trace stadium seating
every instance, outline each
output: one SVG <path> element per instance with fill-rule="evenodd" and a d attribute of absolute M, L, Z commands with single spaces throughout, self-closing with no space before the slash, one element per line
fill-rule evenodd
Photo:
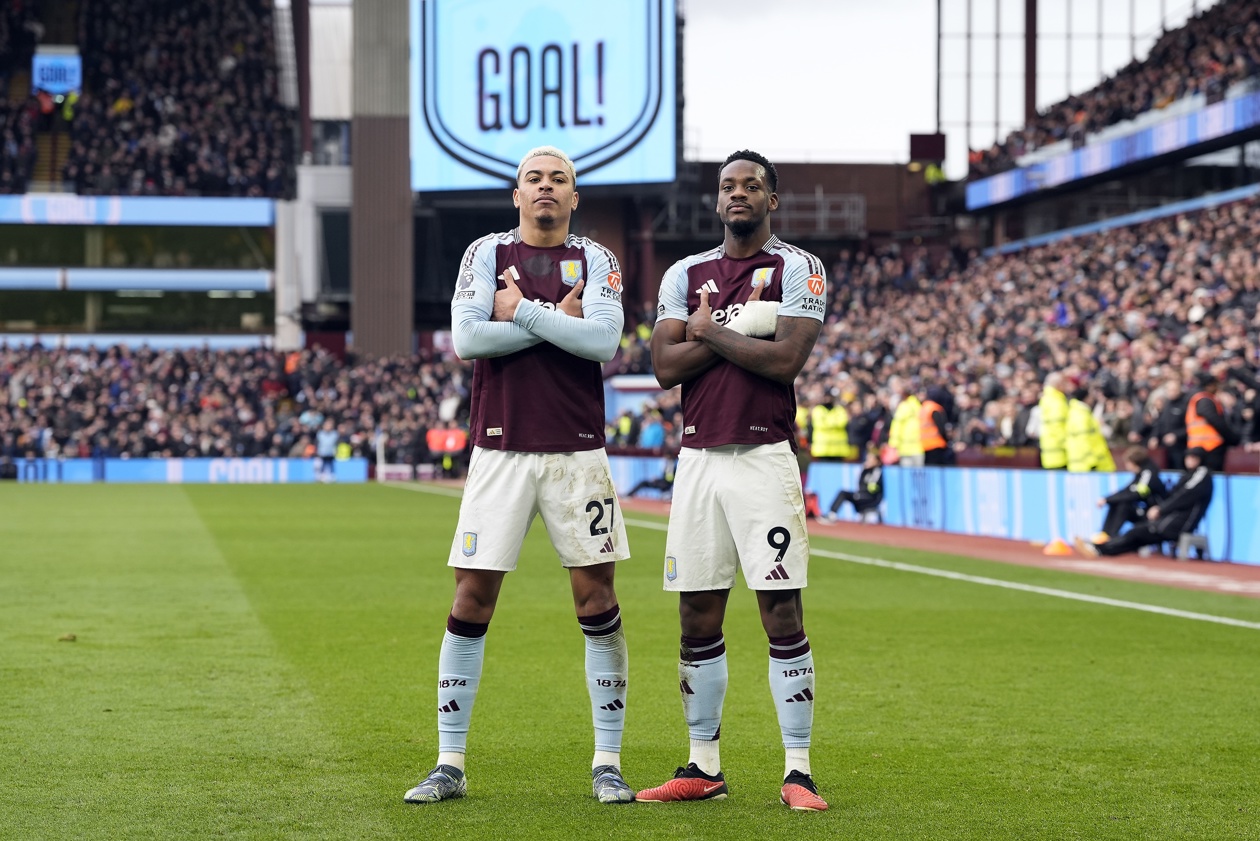
<path fill-rule="evenodd" d="M 30 92 L 29 59 L 40 30 L 30 4 L 3 3 L 0 9 L 0 194 L 25 193 L 35 160 L 35 135 L 38 107 Z"/>
<path fill-rule="evenodd" d="M 1115 447 L 1145 437 L 1163 405 L 1166 382 L 1175 377 L 1188 386 L 1194 372 L 1217 366 L 1256 366 L 1260 344 L 1260 263 L 1253 246 L 1260 238 L 1260 200 L 1255 199 L 990 257 L 916 247 L 844 252 L 833 267 L 830 312 L 816 348 L 797 383 L 799 400 L 811 406 L 832 389 L 849 408 L 856 428 L 869 433 L 895 404 L 896 395 L 934 383 L 947 388 L 953 400 L 955 439 L 973 446 L 1022 446 L 1036 443 L 1027 435 L 1028 420 L 1048 371 L 1065 370 L 1093 390 L 1092 400 Z M 1247 441 L 1259 440 L 1255 390 L 1231 380 L 1222 395 L 1228 417 Z M 661 403 L 672 444 L 682 426 L 676 400 Z M 626 337 L 633 347 L 620 355 L 640 367 L 648 357 L 643 340 Z"/>
<path fill-rule="evenodd" d="M 61 176 L 78 193 L 115 195 L 285 196 L 291 192 L 294 151 L 294 114 L 279 103 L 271 0 L 189 0 L 177 4 L 158 0 L 117 0 L 83 4 L 80 47 L 84 61 L 84 94 L 73 115 L 72 146 Z"/>
<path fill-rule="evenodd" d="M 970 159 L 970 178 L 985 177 L 1011 168 L 1025 155 L 1063 141 L 1081 140 L 1108 127 L 1132 119 L 1153 109 L 1161 109 L 1186 97 L 1201 96 L 1206 101 L 1223 95 L 1231 85 L 1260 75 L 1260 5 L 1250 0 L 1224 0 L 1187 22 L 1185 26 L 1162 35 L 1144 60 L 1131 63 L 1089 91 L 1068 98 L 1045 109 L 1036 119 L 986 150 L 975 150 Z"/>
<path fill-rule="evenodd" d="M 935 384 L 949 391 L 956 440 L 974 446 L 1028 446 L 1028 420 L 1047 372 L 1060 369 L 1087 386 L 1114 446 L 1145 439 L 1164 402 L 1169 379 L 1189 384 L 1197 371 L 1240 366 L 1250 374 L 1260 358 L 1260 260 L 1253 245 L 1260 240 L 1260 199 L 1254 199 L 989 257 L 911 247 L 842 253 L 833 267 L 830 316 L 798 382 L 798 398 L 808 406 L 832 391 L 851 408 L 851 438 L 868 437 L 901 393 Z M 465 397 L 470 367 L 456 359 L 381 360 L 345 365 L 331 356 L 309 352 L 291 373 L 276 373 L 280 357 L 260 351 L 238 353 L 5 349 L 0 345 L 0 428 L 11 431 L 10 453 L 102 450 L 136 456 L 171 454 L 291 455 L 302 452 L 312 427 L 299 419 L 307 411 L 333 415 L 357 448 L 368 455 L 373 431 L 382 426 L 391 435 L 391 461 L 410 464 L 427 457 L 423 432 L 453 416 Z M 1227 416 L 1249 442 L 1259 440 L 1255 389 L 1231 379 L 1221 394 Z M 651 371 L 646 329 L 631 328 L 607 373 Z M 662 395 L 649 406 L 665 427 L 667 448 L 677 446 L 682 425 L 677 393 Z"/>
<path fill-rule="evenodd" d="M 269 351 L 164 351 L 122 347 L 82 350 L 7 347 L 0 342 L 0 460 L 32 457 L 301 457 L 313 454 L 314 433 L 326 417 L 332 417 L 355 455 L 374 457 L 375 433 L 388 435 L 386 458 L 393 463 L 415 464 L 430 460 L 425 432 L 454 416 L 466 397 L 467 372 L 462 363 L 425 356 L 367 361 L 349 365 L 319 350 L 286 356 Z"/>

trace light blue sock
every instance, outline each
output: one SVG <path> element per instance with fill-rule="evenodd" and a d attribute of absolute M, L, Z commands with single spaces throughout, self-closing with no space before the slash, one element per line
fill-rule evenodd
<path fill-rule="evenodd" d="M 595 749 L 602 764 L 619 765 L 619 758 L 614 762 L 614 756 L 620 753 L 624 728 L 628 677 L 628 654 L 618 606 L 591 617 L 579 617 L 579 623 L 585 635 L 585 670 L 592 711 L 595 735 Z"/>
<path fill-rule="evenodd" d="M 813 715 L 815 678 L 812 655 L 807 638 L 803 630 L 786 638 L 770 638 L 769 680 L 785 748 L 809 748 Z"/>
<path fill-rule="evenodd" d="M 720 770 L 719 739 L 723 704 L 728 682 L 728 669 L 723 635 L 709 638 L 682 637 L 679 668 L 680 689 L 691 746 L 689 762 L 693 762 L 706 774 L 717 774 Z"/>
<path fill-rule="evenodd" d="M 438 700 L 438 717 L 439 751 L 445 753 L 451 752 L 465 753 L 472 711 L 483 668 L 486 625 L 460 622 L 452 617 L 448 621 L 448 629 L 443 638 L 439 659 Z"/>

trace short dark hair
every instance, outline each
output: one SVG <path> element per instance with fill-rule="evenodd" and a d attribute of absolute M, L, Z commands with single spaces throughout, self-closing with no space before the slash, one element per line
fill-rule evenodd
<path fill-rule="evenodd" d="M 1138 445 L 1134 445 L 1126 449 L 1124 453 L 1124 458 L 1131 463 L 1139 465 L 1144 464 L 1150 457 L 1150 453 L 1146 448 Z"/>
<path fill-rule="evenodd" d="M 771 192 L 777 192 L 778 177 L 776 168 L 766 157 L 754 151 L 748 150 L 740 150 L 729 155 L 720 167 L 719 174 L 731 163 L 738 160 L 745 160 L 762 166 L 765 170 L 768 183 Z"/>

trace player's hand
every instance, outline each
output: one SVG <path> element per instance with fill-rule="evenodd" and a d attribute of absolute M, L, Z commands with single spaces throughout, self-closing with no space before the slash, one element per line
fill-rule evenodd
<path fill-rule="evenodd" d="M 517 308 L 523 298 L 523 294 L 516 282 L 519 277 L 514 266 L 509 266 L 499 277 L 505 284 L 505 288 L 496 290 L 494 297 L 491 321 L 506 322 L 512 322 Z"/>
<path fill-rule="evenodd" d="M 754 282 L 752 291 L 747 300 L 750 301 L 760 301 L 764 287 L 768 285 L 768 281 L 763 280 L 761 281 Z"/>
<path fill-rule="evenodd" d="M 1106 506 L 1106 498 L 1099 498 L 1097 501 L 1097 507 L 1102 508 Z"/>
<path fill-rule="evenodd" d="M 698 307 L 688 318 L 686 330 L 686 341 L 697 341 L 702 340 L 703 336 L 712 324 L 712 311 L 709 301 L 709 292 L 703 288 L 700 292 L 700 301 Z"/>
<path fill-rule="evenodd" d="M 557 305 L 557 309 L 567 315 L 577 318 L 583 318 L 581 295 L 585 284 L 585 280 L 579 280 L 570 291 Z"/>

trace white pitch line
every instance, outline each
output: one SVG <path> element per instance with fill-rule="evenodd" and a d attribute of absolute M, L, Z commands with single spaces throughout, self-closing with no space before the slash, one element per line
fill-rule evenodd
<path fill-rule="evenodd" d="M 1191 620 L 1251 629 L 1260 631 L 1260 623 L 1160 606 L 1074 592 L 973 575 L 952 571 L 820 549 L 811 549 L 811 555 L 866 565 L 1018 591 Z M 463 496 L 460 490 L 438 486 L 388 482 L 383 484 L 389 487 L 455 497 Z M 626 525 L 652 530 L 665 531 L 668 526 L 664 523 L 625 517 Z"/>
<path fill-rule="evenodd" d="M 1140 603 L 978 576 L 952 571 L 820 549 L 811 548 L 811 555 L 900 571 L 920 574 L 1054 597 L 1192 620 L 1260 630 L 1260 622 L 1255 622 Z M 665 531 L 666 525 L 662 523 L 625 518 L 626 524 L 649 529 Z"/>
<path fill-rule="evenodd" d="M 408 482 L 398 482 L 388 481 L 378 483 L 392 488 L 457 498 L 462 498 L 463 494 L 462 490 L 438 485 L 423 484 L 419 484 Z"/>

